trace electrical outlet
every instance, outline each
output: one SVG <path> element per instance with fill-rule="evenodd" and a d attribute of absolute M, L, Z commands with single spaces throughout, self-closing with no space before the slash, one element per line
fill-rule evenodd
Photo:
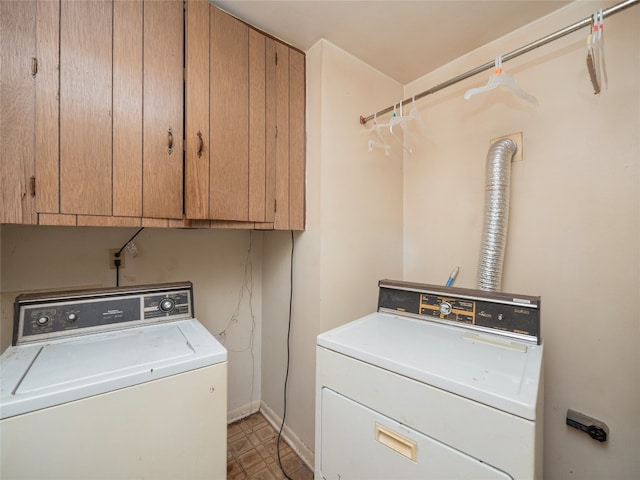
<path fill-rule="evenodd" d="M 116 248 L 117 249 L 109 249 L 109 265 L 110 269 L 115 269 L 115 263 L 116 255 L 120 249 Z M 125 251 L 123 250 L 120 254 L 120 268 L 124 268 L 125 266 Z"/>
<path fill-rule="evenodd" d="M 514 141 L 517 145 L 517 150 L 511 162 L 523 161 L 523 132 L 518 132 L 512 134 L 501 136 L 490 140 L 490 146 L 493 145 L 497 141 L 503 139 L 508 138 Z"/>

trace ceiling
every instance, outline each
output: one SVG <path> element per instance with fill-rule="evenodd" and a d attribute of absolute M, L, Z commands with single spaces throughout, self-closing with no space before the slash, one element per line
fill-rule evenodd
<path fill-rule="evenodd" d="M 219 7 L 250 24 L 306 52 L 322 37 L 404 85 L 477 48 L 570 3 L 569 1 L 549 0 L 367 0 L 211 0 Z"/>

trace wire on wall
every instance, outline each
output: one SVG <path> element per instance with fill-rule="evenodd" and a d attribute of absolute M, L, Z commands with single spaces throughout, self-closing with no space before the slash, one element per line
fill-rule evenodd
<path fill-rule="evenodd" d="M 116 286 L 119 286 L 119 272 L 121 264 L 120 256 L 122 252 L 135 238 L 145 227 L 142 227 L 128 240 L 123 245 L 114 255 L 115 259 L 114 260 L 114 265 L 116 269 Z"/>
<path fill-rule="evenodd" d="M 253 309 L 253 282 L 252 247 L 252 232 L 249 230 L 249 242 L 245 260 L 243 277 L 236 306 L 226 326 L 219 332 L 215 335 L 226 348 L 229 352 L 238 353 L 249 351 L 251 356 L 251 382 L 249 404 L 250 407 L 253 402 L 255 374 L 254 338 L 256 324 L 255 321 L 255 315 Z M 248 296 L 248 303 L 251 325 L 249 337 L 247 345 L 241 348 L 235 349 L 228 348 L 226 345 L 228 331 L 233 325 L 238 323 L 238 319 L 245 292 Z"/>
<path fill-rule="evenodd" d="M 287 387 L 289 374 L 290 358 L 290 340 L 292 317 L 293 282 L 293 265 L 295 245 L 294 234 L 291 230 L 291 243 L 290 266 L 290 289 L 289 302 L 288 319 L 287 342 L 287 354 L 286 369 L 283 393 L 284 400 L 284 404 L 282 420 L 277 438 L 277 453 L 279 466 L 283 474 L 287 480 L 292 480 L 285 471 L 282 464 L 280 448 L 282 432 L 284 427 L 286 417 L 287 405 Z"/>

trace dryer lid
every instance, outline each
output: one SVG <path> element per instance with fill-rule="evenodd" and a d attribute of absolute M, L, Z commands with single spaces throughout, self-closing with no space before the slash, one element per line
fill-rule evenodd
<path fill-rule="evenodd" d="M 319 335 L 316 344 L 323 347 L 390 371 L 527 419 L 535 421 L 539 387 L 542 371 L 542 346 L 483 333 L 471 332 L 463 328 L 377 312 Z"/>

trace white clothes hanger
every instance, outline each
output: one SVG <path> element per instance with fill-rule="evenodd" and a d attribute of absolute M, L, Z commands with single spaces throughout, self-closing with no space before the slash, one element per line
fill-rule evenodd
<path fill-rule="evenodd" d="M 398 125 L 402 128 L 405 140 L 408 135 L 407 126 L 407 122 L 414 119 L 418 120 L 420 118 L 415 104 L 415 96 L 412 100 L 412 107 L 409 114 L 405 116 L 403 114 L 403 106 L 401 101 L 399 104 L 399 116 L 396 104 L 394 104 L 392 116 L 388 122 L 384 123 L 377 123 L 377 114 L 374 114 L 373 125 L 369 128 L 362 131 L 369 133 L 375 133 L 377 137 L 377 141 L 373 140 L 368 140 L 368 149 L 370 153 L 376 148 L 383 149 L 387 157 L 390 153 L 391 146 L 385 142 L 382 133 L 382 128 L 388 128 L 391 136 L 409 153 L 413 153 L 412 148 L 405 145 L 405 142 L 397 136 L 393 131 L 394 126 Z"/>
<path fill-rule="evenodd" d="M 495 61 L 495 66 L 494 70 L 485 86 L 470 89 L 464 94 L 464 98 L 467 100 L 476 94 L 492 90 L 500 86 L 507 87 L 512 93 L 535 105 L 539 105 L 537 99 L 520 88 L 517 83 L 514 76 L 503 73 L 501 56 L 498 56 Z"/>

